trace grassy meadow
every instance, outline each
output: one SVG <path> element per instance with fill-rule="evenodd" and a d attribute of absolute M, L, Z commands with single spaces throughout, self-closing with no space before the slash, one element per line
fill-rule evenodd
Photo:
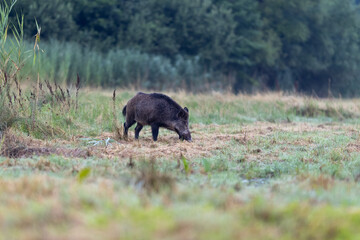
<path fill-rule="evenodd" d="M 23 119 L 13 121 L 11 127 L 1 132 L 0 156 L 0 239 L 360 239 L 358 228 L 360 221 L 360 141 L 359 129 L 360 99 L 319 99 L 275 93 L 252 95 L 236 95 L 213 92 L 206 94 L 189 94 L 185 92 L 168 92 L 180 105 L 189 107 L 193 143 L 181 142 L 175 133 L 161 128 L 158 142 L 152 142 L 150 127 L 143 128 L 138 141 L 134 140 L 133 126 L 128 141 L 122 140 L 121 127 L 124 119 L 121 113 L 122 107 L 136 92 L 132 90 L 118 90 L 114 101 L 112 91 L 92 89 L 82 89 L 79 94 L 78 107 L 54 106 L 43 95 L 37 102 L 36 120 L 44 127 L 30 128 Z"/>

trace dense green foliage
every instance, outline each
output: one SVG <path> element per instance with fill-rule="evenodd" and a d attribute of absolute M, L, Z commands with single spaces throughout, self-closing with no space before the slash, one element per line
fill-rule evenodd
<path fill-rule="evenodd" d="M 211 77 L 220 82 L 227 78 L 226 85 L 231 86 L 234 91 L 260 89 L 277 89 L 316 92 L 320 95 L 327 95 L 329 89 L 335 94 L 340 93 L 344 95 L 357 95 L 359 83 L 357 66 L 360 62 L 359 12 L 356 3 L 352 0 L 307 0 L 303 1 L 293 0 L 239 0 L 235 1 L 227 0 L 143 0 L 139 1 L 93 0 L 72 1 L 68 0 L 23 0 L 17 4 L 17 12 L 25 13 L 25 33 L 29 39 L 36 32 L 34 18 L 42 25 L 42 37 L 46 40 L 55 39 L 61 41 L 76 42 L 86 48 L 82 50 L 86 59 L 87 49 L 94 49 L 102 60 L 102 53 L 114 52 L 114 49 L 129 50 L 136 54 L 142 53 L 169 59 L 173 66 L 179 57 L 200 63 L 202 72 L 218 73 Z M 117 76 L 114 81 L 105 79 L 100 83 L 104 86 L 115 84 L 121 86 L 127 86 L 127 80 Z M 188 90 L 193 85 L 205 84 L 196 76 L 189 81 L 198 84 L 187 84 Z M 88 79 L 92 83 L 98 85 L 98 79 Z M 150 84 L 148 87 L 159 88 Z M 165 84 L 171 88 L 173 84 Z M 73 64 L 72 59 L 67 64 Z"/>
<path fill-rule="evenodd" d="M 203 69 L 198 58 L 187 59 L 179 55 L 172 61 L 166 57 L 162 56 L 144 53 L 138 50 L 123 50 L 119 49 L 103 53 L 88 48 L 84 49 L 77 43 L 68 43 L 51 40 L 47 42 L 41 42 L 40 45 L 44 52 L 38 60 L 40 61 L 40 78 L 55 81 L 60 84 L 65 83 L 74 83 L 77 73 L 81 76 L 82 84 L 85 86 L 98 87 L 96 86 L 111 87 L 134 87 L 142 89 L 152 88 L 160 90 L 173 89 L 192 89 L 195 91 L 208 91 L 215 87 L 226 88 L 227 81 L 223 81 L 217 82 L 216 73 L 204 73 Z M 36 77 L 37 72 L 34 72 L 32 61 L 28 61 L 24 64 L 22 74 L 24 78 L 29 76 Z M 26 49 L 32 48 L 32 43 L 26 42 Z"/>

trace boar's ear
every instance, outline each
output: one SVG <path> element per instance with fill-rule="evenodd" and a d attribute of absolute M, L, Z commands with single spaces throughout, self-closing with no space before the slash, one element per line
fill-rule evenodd
<path fill-rule="evenodd" d="M 187 107 L 184 107 L 184 109 L 188 114 L 189 112 L 189 111 Z"/>

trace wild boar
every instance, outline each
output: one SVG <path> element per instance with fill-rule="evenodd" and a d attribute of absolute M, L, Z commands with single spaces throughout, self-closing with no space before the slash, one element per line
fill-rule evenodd
<path fill-rule="evenodd" d="M 179 135 L 179 139 L 183 139 L 192 142 L 191 134 L 189 130 L 189 111 L 187 107 L 183 108 L 172 99 L 164 94 L 156 93 L 147 94 L 140 92 L 127 102 L 122 112 L 126 119 L 124 126 L 124 136 L 128 137 L 128 130 L 133 124 L 137 123 L 135 130 L 135 139 L 139 139 L 139 134 L 144 125 L 150 125 L 152 130 L 152 136 L 154 141 L 157 141 L 160 126 L 161 127 L 174 131 Z"/>

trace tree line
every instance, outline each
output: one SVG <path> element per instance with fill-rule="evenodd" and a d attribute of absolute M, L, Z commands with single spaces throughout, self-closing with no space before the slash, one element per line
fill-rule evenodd
<path fill-rule="evenodd" d="M 53 0 L 20 0 L 16 7 L 16 12 L 25 16 L 25 36 L 30 39 L 36 31 L 34 19 L 42 26 L 42 39 L 70 42 L 74 42 L 86 48 L 106 54 L 117 49 L 137 51 L 166 58 L 173 62 L 180 56 L 185 59 L 198 59 L 203 72 L 212 72 L 222 76 L 218 81 L 226 80 L 235 92 L 258 90 L 279 90 L 315 93 L 321 97 L 330 93 L 345 96 L 359 95 L 360 77 L 359 65 L 360 61 L 360 13 L 356 1 L 351 0 L 180 0 Z"/>

